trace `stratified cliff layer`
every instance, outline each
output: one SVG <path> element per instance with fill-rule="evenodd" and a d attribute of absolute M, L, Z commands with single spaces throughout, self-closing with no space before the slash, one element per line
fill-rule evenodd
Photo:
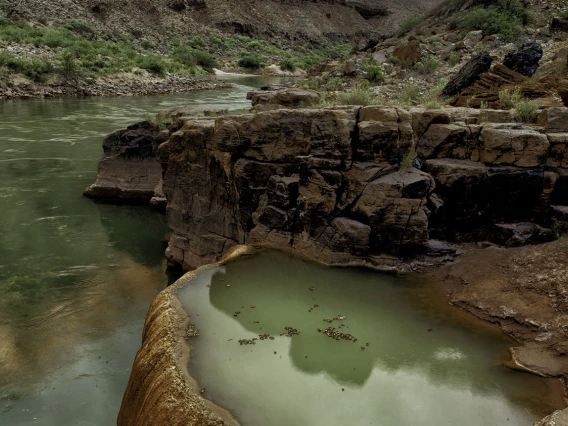
<path fill-rule="evenodd" d="M 174 231 L 167 252 L 168 260 L 189 269 L 218 260 L 228 249 L 236 245 L 261 243 L 298 252 L 308 257 L 332 264 L 359 263 L 382 267 L 396 267 L 397 258 L 403 256 L 451 254 L 453 248 L 437 240 L 462 241 L 491 240 L 507 247 L 551 240 L 554 234 L 548 227 L 556 221 L 566 221 L 568 165 L 566 147 L 568 108 L 550 109 L 543 112 L 538 127 L 512 123 L 508 111 L 481 112 L 465 109 L 428 111 L 375 107 L 341 107 L 320 110 L 279 110 L 249 115 L 220 117 L 215 119 L 184 119 L 173 125 L 168 140 L 159 147 L 167 206 L 167 223 Z"/>

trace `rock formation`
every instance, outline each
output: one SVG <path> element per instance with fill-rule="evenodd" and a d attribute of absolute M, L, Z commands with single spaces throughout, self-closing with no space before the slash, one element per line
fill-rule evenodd
<path fill-rule="evenodd" d="M 568 186 L 567 108 L 552 108 L 541 112 L 537 127 L 505 122 L 514 118 L 507 112 L 493 110 L 491 115 L 468 109 L 433 110 L 428 111 L 381 107 L 337 107 L 330 109 L 277 110 L 248 115 L 225 116 L 214 118 L 179 118 L 168 130 L 154 131 L 152 140 L 139 136 L 134 127 L 111 135 L 105 140 L 105 153 L 96 185 L 87 191 L 94 196 L 143 194 L 144 200 L 153 197 L 151 183 L 139 191 L 128 171 L 135 171 L 135 178 L 157 157 L 145 158 L 143 154 L 155 155 L 157 145 L 163 172 L 163 189 L 167 202 L 167 223 L 174 231 L 166 254 L 170 263 L 182 265 L 185 270 L 216 261 L 231 247 L 242 244 L 264 244 L 296 251 L 311 258 L 334 264 L 355 262 L 384 267 L 396 267 L 399 257 L 446 252 L 429 239 L 454 242 L 490 240 L 508 247 L 545 241 L 555 237 L 549 226 L 560 219 L 568 201 L 564 190 Z"/>

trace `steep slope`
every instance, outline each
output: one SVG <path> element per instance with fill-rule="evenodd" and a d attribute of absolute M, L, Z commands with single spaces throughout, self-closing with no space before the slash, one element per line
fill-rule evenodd
<path fill-rule="evenodd" d="M 393 20 L 398 22 L 408 16 L 422 13 L 438 1 L 434 0 L 403 1 L 383 0 L 121 0 L 117 1 L 103 0 L 86 0 L 82 1 L 68 0 L 0 0 L 0 12 L 9 18 L 44 23 L 62 23 L 71 19 L 84 19 L 91 23 L 99 35 L 120 34 L 126 33 L 153 40 L 158 40 L 173 36 L 181 37 L 198 35 L 206 36 L 212 32 L 225 31 L 268 38 L 281 38 L 290 40 L 321 41 L 326 38 L 339 39 L 373 38 L 393 31 Z"/>

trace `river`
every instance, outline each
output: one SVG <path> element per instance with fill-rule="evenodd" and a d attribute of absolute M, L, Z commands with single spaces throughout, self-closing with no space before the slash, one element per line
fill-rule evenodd
<path fill-rule="evenodd" d="M 154 296 L 168 284 L 164 256 L 166 228 L 162 216 L 147 208 L 96 203 L 82 196 L 83 190 L 95 181 L 98 160 L 102 153 L 101 142 L 106 134 L 162 110 L 186 104 L 213 104 L 237 111 L 251 106 L 245 98 L 246 92 L 268 82 L 265 78 L 233 78 L 234 88 L 167 96 L 107 98 L 70 98 L 49 100 L 7 101 L 0 103 L 0 233 L 2 240 L 0 247 L 0 425 L 98 425 L 114 425 L 135 354 L 140 345 L 142 328 L 147 309 Z"/>

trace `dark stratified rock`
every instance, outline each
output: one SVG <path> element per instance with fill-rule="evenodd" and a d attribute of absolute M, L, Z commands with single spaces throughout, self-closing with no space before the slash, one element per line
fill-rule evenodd
<path fill-rule="evenodd" d="M 522 45 L 517 51 L 511 52 L 506 55 L 503 64 L 509 68 L 525 76 L 529 77 L 535 74 L 539 66 L 539 63 L 543 55 L 543 50 L 541 45 L 535 41 L 531 41 Z"/>
<path fill-rule="evenodd" d="M 104 153 L 98 165 L 98 173 L 96 182 L 85 190 L 84 195 L 91 198 L 145 203 L 150 201 L 152 197 L 161 195 L 161 185 L 162 169 L 157 156 L 158 146 L 169 138 L 169 133 L 167 129 L 161 130 L 160 126 L 150 121 L 144 121 L 114 132 L 107 136 L 103 142 L 103 149 Z"/>
<path fill-rule="evenodd" d="M 120 199 L 135 195 L 146 200 L 153 195 L 153 204 L 162 205 L 167 201 L 166 220 L 173 232 L 166 255 L 170 262 L 188 269 L 219 260 L 229 249 L 240 244 L 259 244 L 288 249 L 329 264 L 365 262 L 376 266 L 387 258 L 396 263 L 398 256 L 426 255 L 444 260 L 455 250 L 428 238 L 451 241 L 474 241 L 491 239 L 505 245 L 516 245 L 546 240 L 550 234 L 542 227 L 558 221 L 568 202 L 567 108 L 550 108 L 541 114 L 538 129 L 515 123 L 490 123 L 492 119 L 504 121 L 500 113 L 489 115 L 477 124 L 465 124 L 463 118 L 470 110 L 406 110 L 390 107 L 343 107 L 322 109 L 282 109 L 253 114 L 199 118 L 180 115 L 167 131 L 149 123 L 141 123 L 109 135 L 104 143 L 105 154 L 100 164 L 97 186 Z M 139 178 L 151 175 L 157 184 L 163 175 L 163 192 Z M 158 156 L 162 167 L 156 167 Z"/>
<path fill-rule="evenodd" d="M 452 79 L 448 83 L 442 92 L 442 96 L 449 97 L 456 96 L 464 89 L 470 86 L 479 79 L 481 75 L 489 70 L 492 63 L 492 59 L 488 52 L 485 52 L 474 57 L 464 65 Z"/>
<path fill-rule="evenodd" d="M 568 19 L 560 18 L 553 18 L 551 22 L 550 29 L 551 31 L 555 31 L 568 32 Z"/>
<path fill-rule="evenodd" d="M 568 107 L 568 80 L 562 80 L 558 85 L 557 90 L 559 95 L 562 100 L 563 104 Z"/>
<path fill-rule="evenodd" d="M 552 241 L 555 237 L 553 231 L 547 228 L 545 228 L 533 223 L 526 222 L 522 223 L 504 224 L 502 223 L 496 224 L 493 228 L 492 242 L 508 247 L 517 247 L 530 244 L 537 244 Z"/>

